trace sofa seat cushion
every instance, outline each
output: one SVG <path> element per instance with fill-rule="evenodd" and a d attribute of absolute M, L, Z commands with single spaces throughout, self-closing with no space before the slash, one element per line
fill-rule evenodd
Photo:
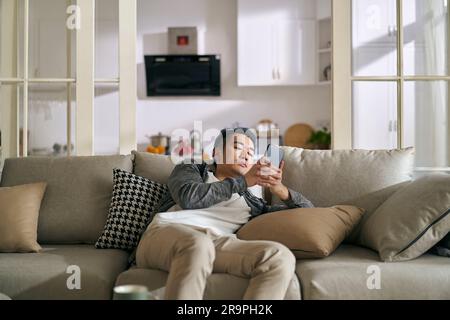
<path fill-rule="evenodd" d="M 207 300 L 239 300 L 243 298 L 245 291 L 248 286 L 249 280 L 244 278 L 238 277 L 232 275 L 220 273 L 213 273 L 208 279 L 204 297 Z M 150 292 L 164 287 L 169 273 L 160 270 L 152 269 L 145 269 L 134 267 L 119 275 L 117 279 L 116 285 L 127 285 L 131 284 L 148 286 L 147 287 Z M 285 300 L 301 300 L 299 282 L 296 276 L 291 281 Z"/>
<path fill-rule="evenodd" d="M 433 299 L 450 299 L 450 259 L 430 254 L 425 254 L 417 259 L 403 262 L 387 263 L 381 262 L 377 252 L 360 247 L 349 245 L 341 245 L 332 255 L 324 259 L 316 260 L 298 260 L 296 271 L 300 281 L 303 299 L 307 300 L 322 299 Z M 380 276 L 379 289 L 376 277 L 379 271 Z"/>
<path fill-rule="evenodd" d="M 114 284 L 118 275 L 126 269 L 128 255 L 125 251 L 110 249 L 101 250 L 95 249 L 93 245 L 46 245 L 40 253 L 0 253 L 0 291 L 14 299 L 111 299 Z M 69 290 L 67 286 L 68 279 L 70 284 L 77 284 L 73 281 L 75 273 L 69 268 L 70 273 L 67 273 L 69 266 L 78 266 L 81 274 L 80 281 L 81 290 Z"/>

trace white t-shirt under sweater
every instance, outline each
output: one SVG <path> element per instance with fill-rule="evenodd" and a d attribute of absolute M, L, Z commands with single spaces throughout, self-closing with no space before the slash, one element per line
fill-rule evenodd
<path fill-rule="evenodd" d="M 192 226 L 197 228 L 208 229 L 214 236 L 221 236 L 234 234 L 242 225 L 248 222 L 251 216 L 250 213 L 251 209 L 246 202 L 243 196 L 233 193 L 230 199 L 216 204 L 208 208 L 189 210 L 184 210 L 178 205 L 174 205 L 166 212 L 157 213 L 148 228 L 157 225 L 174 223 Z M 219 181 L 212 172 L 208 172 L 208 178 L 206 183 L 210 183 Z"/>

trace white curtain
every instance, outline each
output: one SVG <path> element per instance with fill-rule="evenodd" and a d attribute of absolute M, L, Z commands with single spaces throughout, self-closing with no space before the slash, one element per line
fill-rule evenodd
<path fill-rule="evenodd" d="M 449 157 L 448 90 L 448 84 L 444 81 L 425 82 L 416 86 L 416 92 L 421 96 L 416 101 L 416 140 L 418 153 L 417 160 L 427 167 L 445 167 L 449 166 Z M 426 59 L 416 62 L 424 64 L 424 68 L 427 75 L 447 75 L 447 49 L 448 45 L 447 36 L 448 29 L 447 18 L 447 0 L 417 0 L 416 5 L 419 1 L 423 6 L 424 12 L 417 12 L 423 23 L 423 28 L 417 28 L 423 30 L 425 50 L 424 55 Z"/>

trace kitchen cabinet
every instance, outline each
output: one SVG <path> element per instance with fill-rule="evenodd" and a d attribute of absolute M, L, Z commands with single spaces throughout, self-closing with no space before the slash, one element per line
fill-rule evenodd
<path fill-rule="evenodd" d="M 275 70 L 274 36 L 274 29 L 272 24 L 261 21 L 246 21 L 240 23 L 239 30 L 238 51 L 238 85 L 275 85 Z"/>
<path fill-rule="evenodd" d="M 353 20 L 353 74 L 356 76 L 393 76 L 397 74 L 397 36 L 396 13 L 396 0 L 361 0 L 359 1 L 354 1 L 352 10 Z"/>
<path fill-rule="evenodd" d="M 377 150 L 382 149 L 397 149 L 397 86 L 395 82 L 354 82 L 353 87 L 353 117 L 352 121 L 353 125 L 353 149 L 359 149 Z"/>
<path fill-rule="evenodd" d="M 305 10 L 309 15 L 302 11 L 301 7 L 310 2 L 302 1 L 264 1 L 264 6 L 268 7 L 272 4 L 272 9 L 258 13 L 262 10 L 257 1 L 240 0 L 238 7 L 238 86 L 275 86 L 306 85 L 315 83 L 315 72 L 316 24 L 315 19 L 308 16 L 316 14 L 308 5 Z M 251 10 L 253 5 L 257 6 L 254 11 Z M 297 7 L 288 8 L 296 3 Z"/>
<path fill-rule="evenodd" d="M 397 22 L 396 0 L 359 0 L 352 2 L 353 10 L 353 44 L 357 46 L 388 46 L 395 47 L 397 39 Z"/>
<path fill-rule="evenodd" d="M 295 20 L 289 21 L 278 21 L 275 25 L 275 56 L 274 75 L 278 85 L 291 85 L 314 84 L 315 80 L 314 66 L 315 54 L 314 50 L 315 38 L 315 21 Z"/>

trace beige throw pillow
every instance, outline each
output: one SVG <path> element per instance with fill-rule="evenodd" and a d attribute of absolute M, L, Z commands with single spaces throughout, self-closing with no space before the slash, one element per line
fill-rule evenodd
<path fill-rule="evenodd" d="M 40 205 L 46 189 L 46 183 L 36 183 L 10 187 L 4 187 L 0 188 L 0 252 L 15 252 L 19 253 L 34 252 L 38 252 L 42 249 L 37 242 L 37 229 Z"/>
<path fill-rule="evenodd" d="M 326 257 L 331 254 L 350 233 L 353 228 L 359 221 L 364 213 L 363 209 L 353 206 L 340 205 L 328 208 L 299 208 L 286 210 L 265 214 L 255 218 L 242 227 L 237 233 L 238 238 L 244 240 L 266 240 L 275 241 L 283 244 L 289 248 L 297 258 L 319 258 Z"/>

